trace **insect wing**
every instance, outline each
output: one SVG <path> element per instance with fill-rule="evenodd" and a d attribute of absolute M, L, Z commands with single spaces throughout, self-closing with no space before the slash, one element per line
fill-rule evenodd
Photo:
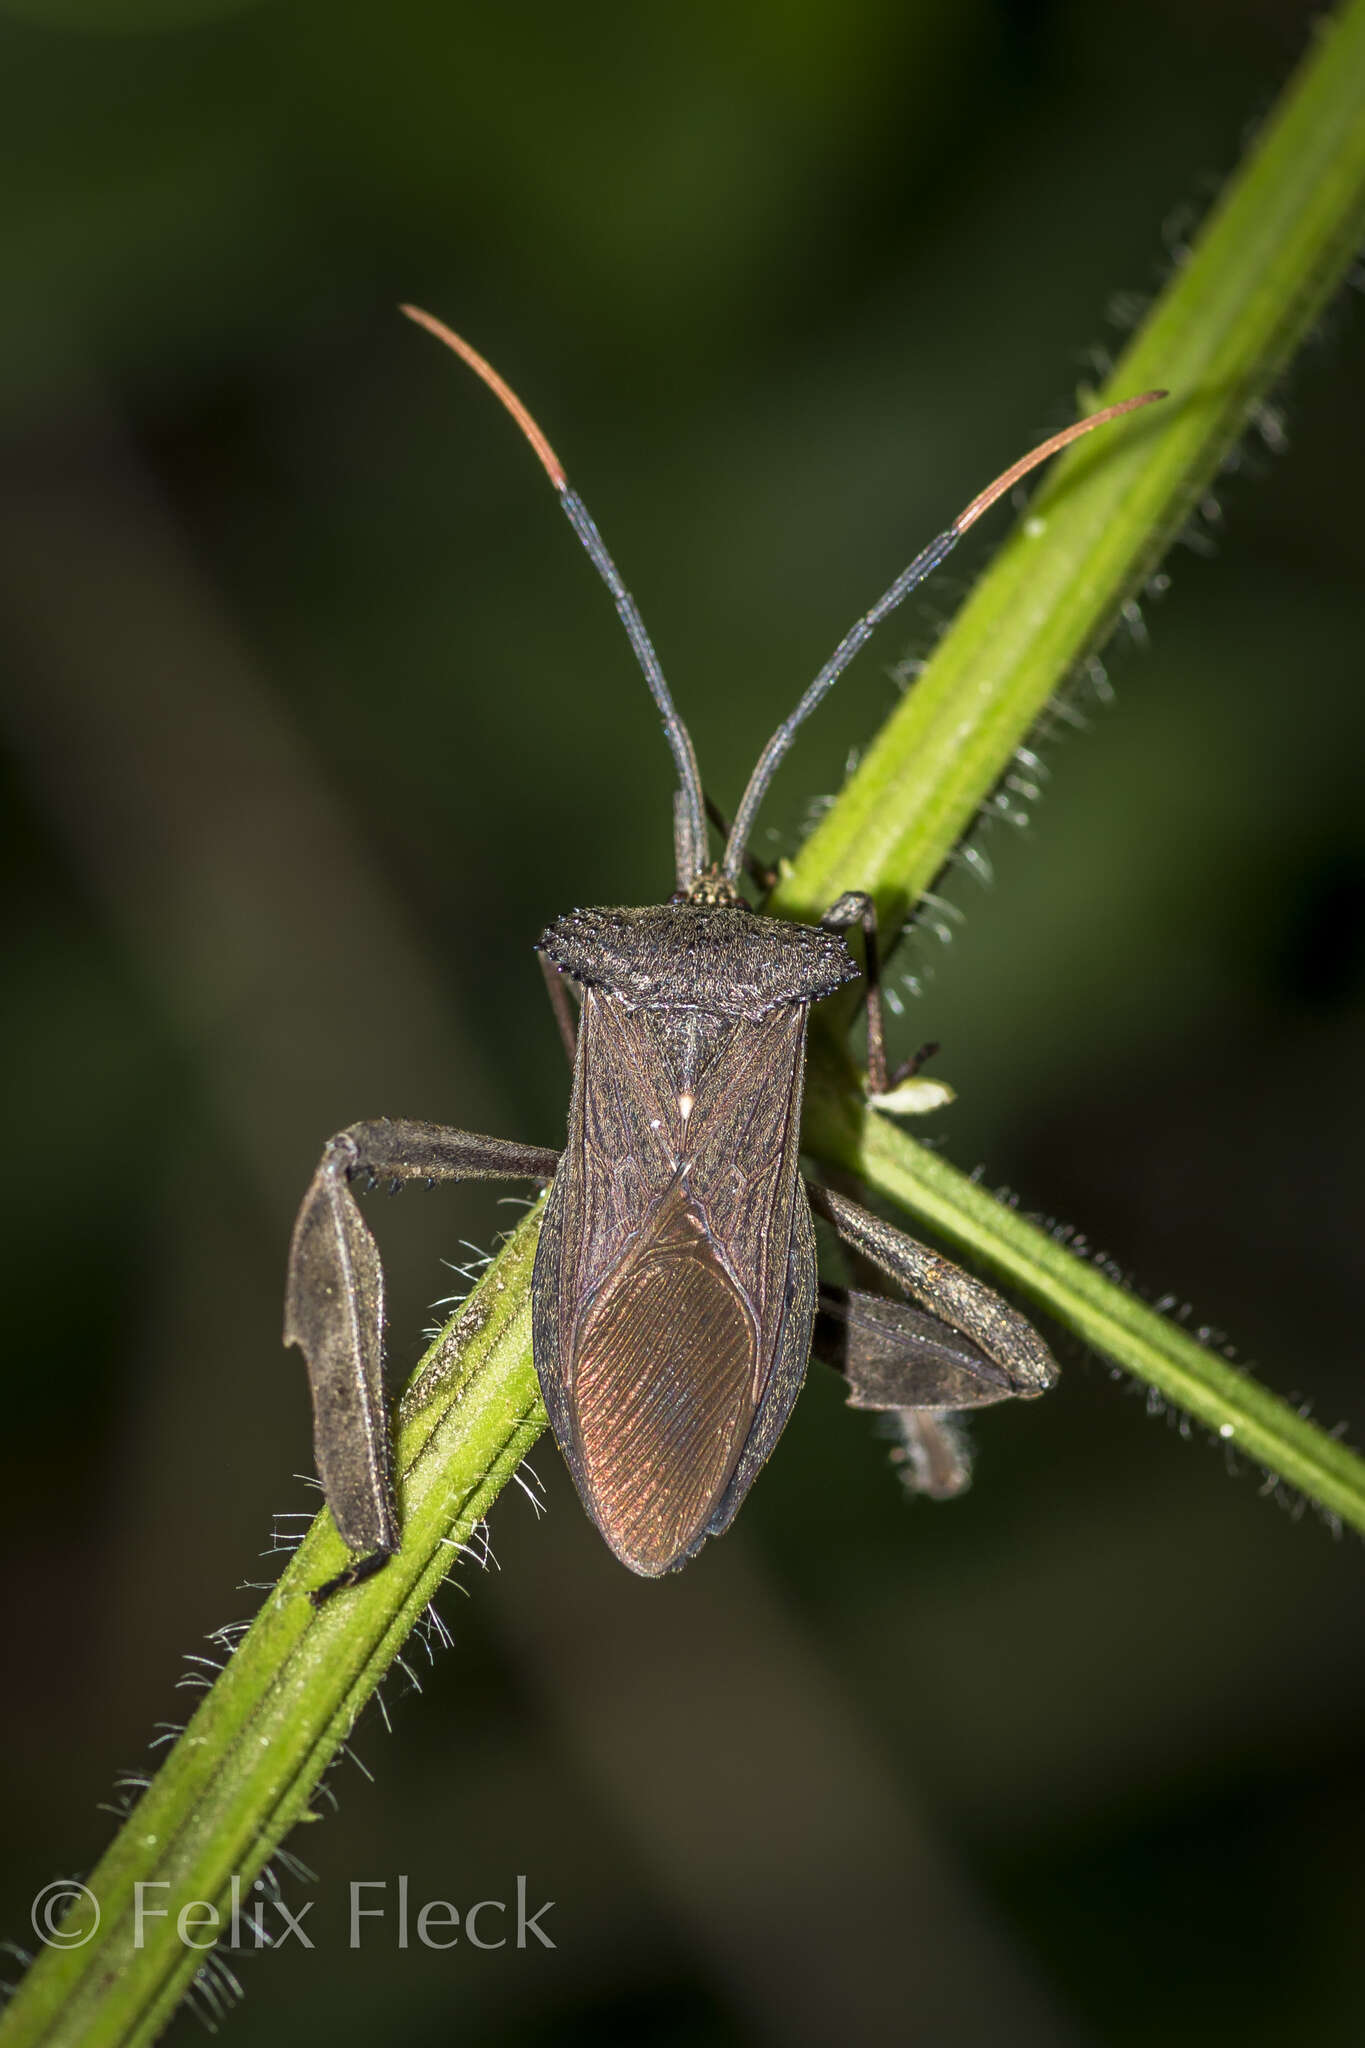
<path fill-rule="evenodd" d="M 614 1552 L 634 1570 L 653 1577 L 678 1565 L 698 1547 L 748 1445 L 779 1354 L 789 1353 L 787 1276 L 800 1189 L 795 1148 L 805 1021 L 804 1005 L 785 1005 L 760 1020 L 631 1008 L 590 989 L 585 994 L 567 1146 L 551 1197 L 536 1272 L 535 1347 L 547 1407 L 585 1504 Z"/>

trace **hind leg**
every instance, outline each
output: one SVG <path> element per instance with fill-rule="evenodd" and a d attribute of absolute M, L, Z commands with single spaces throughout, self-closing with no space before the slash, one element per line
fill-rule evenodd
<path fill-rule="evenodd" d="M 482 1178 L 551 1180 L 558 1166 L 558 1153 L 416 1120 L 380 1119 L 354 1125 L 329 1140 L 294 1226 L 287 1279 L 284 1341 L 304 1351 L 312 1394 L 316 1464 L 338 1532 L 351 1550 L 362 1553 L 352 1566 L 312 1594 L 315 1603 L 373 1574 L 399 1546 L 399 1536 L 383 1378 L 383 1273 L 376 1242 L 358 1207 L 351 1184 L 387 1181 L 393 1193 L 406 1184 Z"/>
<path fill-rule="evenodd" d="M 990 1288 L 833 1189 L 807 1183 L 813 1208 L 830 1222 L 858 1261 L 873 1266 L 914 1297 L 916 1305 L 865 1292 L 822 1288 L 815 1348 L 848 1379 L 850 1406 L 889 1413 L 894 1419 L 909 1484 L 935 1497 L 950 1497 L 967 1486 L 971 1469 L 953 1418 L 961 1412 L 1012 1398 L 1034 1397 L 1056 1382 L 1057 1368 L 1035 1330 Z"/>

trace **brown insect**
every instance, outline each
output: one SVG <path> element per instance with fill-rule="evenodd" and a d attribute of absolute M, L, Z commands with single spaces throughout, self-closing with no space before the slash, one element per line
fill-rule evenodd
<path fill-rule="evenodd" d="M 760 755 L 718 860 L 709 857 L 706 804 L 693 750 L 636 607 L 548 442 L 515 394 L 467 342 L 427 314 L 404 308 L 481 376 L 522 428 L 613 599 L 660 713 L 680 779 L 675 801 L 676 895 L 661 907 L 573 911 L 539 940 L 548 985 L 575 1070 L 563 1154 L 427 1123 L 385 1119 L 354 1125 L 329 1141 L 294 1227 L 284 1337 L 304 1350 L 313 1394 L 317 1464 L 339 1533 L 358 1559 L 312 1595 L 318 1601 L 368 1575 L 399 1547 L 382 1370 L 383 1270 L 351 1186 L 486 1177 L 551 1182 L 532 1279 L 533 1356 L 551 1424 L 587 1510 L 618 1559 L 646 1577 L 677 1569 L 730 1523 L 781 1432 L 803 1381 L 814 1334 L 848 1376 L 851 1405 L 894 1412 L 919 1481 L 929 1492 L 955 1492 L 966 1480 L 949 1425 L 955 1412 L 1048 1389 L 1057 1369 L 1036 1331 L 994 1291 L 834 1190 L 803 1180 L 798 1164 L 808 1010 L 860 973 L 843 936 L 857 924 L 864 934 L 871 1097 L 886 1100 L 911 1079 L 922 1055 L 887 1073 L 874 904 L 863 892 L 846 893 L 814 927 L 752 910 L 739 893 L 749 837 L 763 795 L 794 734 L 877 626 L 944 559 L 965 530 L 1020 478 L 1081 435 L 1164 394 L 1146 392 L 1075 423 L 1012 465 L 922 552 L 847 635 Z M 827 1219 L 860 1263 L 885 1276 L 917 1303 L 818 1287 L 812 1208 Z M 576 1020 L 564 984 L 579 992 Z"/>

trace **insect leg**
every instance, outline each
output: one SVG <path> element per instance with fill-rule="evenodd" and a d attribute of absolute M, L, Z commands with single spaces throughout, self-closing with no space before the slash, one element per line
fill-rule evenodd
<path fill-rule="evenodd" d="M 985 1356 L 938 1319 L 887 1298 L 822 1286 L 813 1335 L 813 1353 L 847 1379 L 849 1406 L 883 1413 L 890 1417 L 897 1442 L 892 1454 L 909 1489 L 939 1499 L 955 1497 L 970 1485 L 971 1461 L 954 1409 L 933 1405 L 949 1392 L 962 1404 L 960 1387 L 944 1387 L 945 1368 L 977 1366 Z M 983 1377 L 978 1384 L 977 1406 L 1007 1396 Z"/>
<path fill-rule="evenodd" d="M 1013 1390 L 987 1355 L 942 1318 L 883 1295 L 821 1285 L 814 1344 L 818 1356 L 841 1372 L 849 1384 L 849 1406 L 876 1411 L 906 1408 L 946 1410 L 989 1405 L 1011 1397 Z"/>
<path fill-rule="evenodd" d="M 994 1292 L 833 1190 L 809 1186 L 813 1205 L 833 1223 L 857 1265 L 879 1270 L 917 1297 L 920 1307 L 862 1291 L 822 1288 L 814 1336 L 814 1350 L 846 1376 L 849 1406 L 885 1412 L 892 1420 L 899 1447 L 892 1453 L 909 1488 L 936 1498 L 952 1498 L 970 1484 L 970 1456 L 956 1419 L 959 1412 L 1042 1391 L 1056 1378 L 1056 1367 L 1032 1328 Z"/>
<path fill-rule="evenodd" d="M 1031 1325 L 991 1288 L 830 1187 L 807 1182 L 812 1208 L 831 1223 L 842 1240 L 915 1299 L 917 1311 L 867 1295 L 852 1296 L 859 1304 L 856 1342 L 848 1347 L 868 1385 L 899 1393 L 900 1399 L 856 1400 L 854 1405 L 959 1408 L 1014 1396 L 1029 1398 L 1046 1391 L 1058 1377 L 1057 1365 Z M 873 1361 L 898 1326 L 910 1344 L 900 1376 Z M 933 1358 L 916 1366 L 914 1345 L 924 1343 L 923 1310 L 939 1329 Z"/>
<path fill-rule="evenodd" d="M 938 1049 L 937 1043 L 926 1043 L 892 1072 L 888 1070 L 881 980 L 877 914 L 873 899 L 862 891 L 851 891 L 840 897 L 820 919 L 823 928 L 842 933 L 860 924 L 864 933 L 868 1055 L 868 1087 L 871 1097 L 884 1096 L 912 1078 Z"/>
<path fill-rule="evenodd" d="M 538 954 L 541 967 L 554 1016 L 571 1065 L 575 1063 L 577 1047 L 577 1022 L 565 978 L 560 970 L 543 954 Z"/>
<path fill-rule="evenodd" d="M 875 905 L 871 897 L 860 890 L 844 893 L 825 913 L 821 920 L 822 927 L 833 932 L 843 933 L 860 924 L 864 933 L 868 1056 L 868 1089 L 873 1096 L 886 1095 L 888 1088 L 888 1072 L 880 978 L 880 956 Z"/>
<path fill-rule="evenodd" d="M 315 1604 L 370 1575 L 399 1547 L 383 1380 L 383 1274 L 376 1244 L 352 1193 L 352 1182 L 388 1181 L 391 1186 L 473 1178 L 551 1180 L 558 1166 L 557 1152 L 409 1119 L 380 1119 L 354 1125 L 329 1140 L 298 1215 L 290 1248 L 283 1342 L 300 1346 L 307 1363 L 313 1406 L 316 1463 L 338 1532 L 359 1561 L 312 1594 Z"/>

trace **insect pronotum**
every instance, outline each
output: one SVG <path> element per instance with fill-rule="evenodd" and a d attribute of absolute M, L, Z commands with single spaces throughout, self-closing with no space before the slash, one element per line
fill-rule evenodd
<path fill-rule="evenodd" d="M 1083 419 L 1032 449 L 977 496 L 855 623 L 759 756 L 718 859 L 709 856 L 706 802 L 693 749 L 636 606 L 545 435 L 509 386 L 467 342 L 426 312 L 402 309 L 472 367 L 519 424 L 612 598 L 660 715 L 675 765 L 676 892 L 666 905 L 571 911 L 537 942 L 557 1016 L 575 1064 L 563 1153 L 419 1121 L 385 1118 L 353 1125 L 329 1140 L 300 1211 L 291 1245 L 284 1337 L 305 1352 L 313 1398 L 317 1463 L 336 1526 L 356 1562 L 312 1594 L 318 1601 L 370 1574 L 400 1546 L 383 1380 L 383 1276 L 376 1245 L 353 1196 L 353 1183 L 505 1178 L 551 1184 L 531 1281 L 534 1361 L 550 1420 L 587 1512 L 622 1563 L 651 1578 L 677 1569 L 730 1523 L 781 1432 L 803 1381 L 814 1335 L 847 1375 L 851 1405 L 896 1413 L 915 1475 L 929 1492 L 953 1493 L 966 1481 L 949 1420 L 959 1411 L 1047 1390 L 1057 1369 L 1036 1331 L 994 1291 L 833 1189 L 802 1179 L 798 1146 L 809 1007 L 860 974 L 843 935 L 862 927 L 867 984 L 869 1093 L 884 1097 L 909 1077 L 920 1058 L 888 1073 L 879 994 L 875 909 L 865 892 L 846 892 L 815 926 L 776 919 L 750 907 L 739 890 L 758 807 L 795 734 L 874 630 L 948 554 L 968 528 L 1024 475 L 1082 435 L 1165 394 L 1144 392 Z M 812 1210 L 828 1221 L 859 1263 L 912 1298 L 819 1288 Z"/>

